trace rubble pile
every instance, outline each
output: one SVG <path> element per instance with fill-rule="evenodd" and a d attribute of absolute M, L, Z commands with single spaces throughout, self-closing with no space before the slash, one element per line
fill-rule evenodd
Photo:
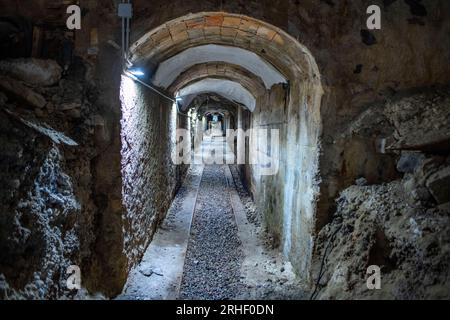
<path fill-rule="evenodd" d="M 448 299 L 450 295 L 450 162 L 448 143 L 450 131 L 450 90 L 438 89 L 405 96 L 387 103 L 384 109 L 377 108 L 370 118 L 370 111 L 363 117 L 392 126 L 385 131 L 394 133 L 387 137 L 388 144 L 386 150 L 397 157 L 396 169 L 403 178 L 379 184 L 368 185 L 363 176 L 353 185 L 343 191 L 337 201 L 337 209 L 331 222 L 321 230 L 316 240 L 317 245 L 313 271 L 314 280 L 317 284 L 314 298 L 325 299 Z M 381 266 L 381 289 L 369 290 L 366 282 L 370 275 L 366 272 L 371 265 Z M 353 134 L 366 130 L 372 124 L 359 120 L 351 125 Z"/>

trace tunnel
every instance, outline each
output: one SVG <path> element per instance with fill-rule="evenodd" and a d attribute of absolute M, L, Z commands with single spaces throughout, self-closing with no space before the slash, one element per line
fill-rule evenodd
<path fill-rule="evenodd" d="M 123 189 L 130 237 L 124 245 L 146 248 L 150 238 L 147 229 L 154 229 L 161 216 L 148 214 L 150 200 L 158 197 L 157 193 L 164 187 L 166 194 L 174 195 L 187 163 L 172 165 L 169 160 L 177 145 L 175 129 L 186 129 L 191 131 L 183 140 L 191 138 L 203 140 L 208 136 L 214 140 L 218 136 L 226 136 L 227 145 L 234 149 L 236 140 L 238 170 L 256 203 L 274 243 L 293 264 L 293 268 L 308 282 L 313 244 L 312 237 L 316 222 L 315 210 L 318 191 L 318 172 L 319 138 L 321 132 L 320 103 L 322 91 L 317 65 L 307 48 L 278 28 L 250 17 L 215 12 L 184 16 L 168 22 L 148 32 L 130 47 L 130 64 L 144 74 L 140 80 L 166 91 L 169 96 L 176 97 L 175 103 L 124 75 L 121 86 L 122 114 L 122 151 Z M 200 107 L 206 112 L 215 112 L 214 106 L 234 109 L 236 127 L 217 128 L 219 116 L 197 113 Z M 250 163 L 260 152 L 271 158 L 271 168 L 264 169 L 265 163 Z M 171 199 L 166 197 L 152 211 L 165 212 Z M 152 143 L 154 131 L 159 132 L 165 144 Z M 269 132 L 273 132 L 274 146 L 263 146 Z M 154 153 L 167 165 L 163 168 L 149 158 Z M 246 144 L 258 146 L 251 152 L 245 150 Z M 234 135 L 226 134 L 227 129 L 238 131 Z M 183 160 L 189 158 L 188 151 L 184 150 Z M 125 250 L 140 255 L 139 250 Z M 197 110 L 195 118 L 189 110 Z M 199 98 L 208 99 L 201 105 Z M 157 191 L 150 191 L 161 183 Z M 161 133 L 161 125 L 166 131 Z"/>
<path fill-rule="evenodd" d="M 21 5 L 15 0 L 0 0 L 0 192 L 0 300 L 242 300 L 449 299 L 448 269 L 450 157 L 450 78 L 449 61 L 450 4 L 444 0 L 356 2 L 342 1 L 164 1 L 160 0 L 36 1 Z"/>

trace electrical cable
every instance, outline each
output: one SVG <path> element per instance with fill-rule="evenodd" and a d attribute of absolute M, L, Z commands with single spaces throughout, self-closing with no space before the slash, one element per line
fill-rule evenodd
<path fill-rule="evenodd" d="M 128 71 L 124 70 L 124 74 L 133 80 L 141 84 L 155 92 L 161 96 L 175 103 L 176 101 L 176 100 L 170 97 L 159 91 L 159 90 L 148 84 L 139 79 L 130 73 Z"/>
<path fill-rule="evenodd" d="M 125 64 L 125 20 L 126 19 L 122 18 L 122 40 L 121 55 L 123 60 L 122 63 L 123 67 Z"/>
<path fill-rule="evenodd" d="M 191 118 L 193 118 L 187 114 L 183 113 L 179 110 L 179 107 L 177 102 L 176 99 L 171 98 L 152 86 L 139 79 L 125 70 L 124 73 L 126 76 L 139 83 L 150 89 L 159 95 L 165 98 L 174 103 L 175 103 L 177 111 L 177 113 L 186 117 Z"/>
<path fill-rule="evenodd" d="M 343 225 L 341 223 L 341 225 L 332 235 L 329 239 L 324 251 L 324 254 L 323 254 L 320 268 L 317 280 L 315 286 L 315 288 L 313 292 L 310 297 L 310 300 L 314 300 L 315 298 L 316 292 L 319 293 L 320 291 L 321 290 L 317 291 L 318 287 L 319 287 L 320 281 L 323 275 L 322 271 L 323 271 L 324 262 L 327 255 L 328 248 L 331 243 L 338 232 L 339 232 Z"/>
<path fill-rule="evenodd" d="M 125 51 L 128 56 L 128 54 L 129 47 L 130 41 L 130 18 L 126 18 L 126 36 Z M 129 0 L 127 0 L 127 3 L 129 4 L 132 2 Z M 127 56 L 124 58 L 128 58 L 129 57 Z"/>
<path fill-rule="evenodd" d="M 146 83 L 130 73 L 125 69 L 127 62 L 129 62 L 127 54 L 129 49 L 130 33 L 130 18 L 122 18 L 122 53 L 124 70 L 124 74 L 133 80 L 141 84 L 150 89 L 159 95 L 163 97 L 176 104 L 177 113 L 187 117 L 192 118 L 190 116 L 180 111 L 178 104 L 176 100 L 166 95 L 151 85 Z M 122 0 L 122 3 L 131 3 L 131 0 Z"/>

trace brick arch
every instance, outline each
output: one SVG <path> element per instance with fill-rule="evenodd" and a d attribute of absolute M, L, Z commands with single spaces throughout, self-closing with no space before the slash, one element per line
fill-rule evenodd
<path fill-rule="evenodd" d="M 274 66 L 289 79 L 306 79 L 320 85 L 320 74 L 314 59 L 308 49 L 282 30 L 265 22 L 247 16 L 222 12 L 200 12 L 202 13 L 191 14 L 169 21 L 148 32 L 134 43 L 130 49 L 130 61 L 140 66 L 144 66 L 154 71 L 160 63 L 184 50 L 204 44 L 211 44 L 226 45 L 245 49 L 255 53 Z"/>
<path fill-rule="evenodd" d="M 204 93 L 215 93 L 229 100 L 240 104 L 250 111 L 254 111 L 257 102 L 255 96 L 238 82 L 227 79 L 218 79 L 207 77 L 201 80 L 196 80 L 183 87 L 179 92 L 180 96 L 183 100 L 183 109 L 186 109 L 195 98 L 197 96 Z"/>
<path fill-rule="evenodd" d="M 240 66 L 219 62 L 210 62 L 208 63 L 198 64 L 183 72 L 168 89 L 168 92 L 174 94 L 183 87 L 188 85 L 193 82 L 201 80 L 206 78 L 227 79 L 239 82 L 242 86 L 252 93 L 256 97 L 264 95 L 266 91 L 264 84 L 261 79 L 244 68 Z"/>
<path fill-rule="evenodd" d="M 212 109 L 215 110 L 220 110 L 228 112 L 231 115 L 236 118 L 237 116 L 237 111 L 240 106 L 233 102 L 216 94 L 212 95 L 208 94 L 202 94 L 197 96 L 193 102 L 192 106 L 197 114 L 203 114 Z M 211 107 L 210 101 L 212 101 L 213 107 Z"/>

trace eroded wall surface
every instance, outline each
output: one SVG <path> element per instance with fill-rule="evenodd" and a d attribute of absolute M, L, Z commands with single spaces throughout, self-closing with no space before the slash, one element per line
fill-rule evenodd
<path fill-rule="evenodd" d="M 0 275 L 1 297 L 7 299 L 44 299 L 65 297 L 73 298 L 76 292 L 69 289 L 67 283 L 69 266 L 77 266 L 81 272 L 83 289 L 98 280 L 99 276 L 94 267 L 98 259 L 93 259 L 96 240 L 100 232 L 99 202 L 94 191 L 96 171 L 94 165 L 97 154 L 96 141 L 102 141 L 103 118 L 97 114 L 95 103 L 95 89 L 86 80 L 86 65 L 79 59 L 62 79 L 62 70 L 54 60 L 23 59 L 0 62 L 3 73 L 0 83 L 1 142 L 0 157 L 1 205 L 2 217 L 0 223 L 1 244 Z M 40 72 L 43 65 L 46 72 Z M 80 297 L 86 291 L 80 290 Z"/>
<path fill-rule="evenodd" d="M 378 123 L 383 123 L 387 133 L 384 154 L 396 158 L 395 167 L 398 177 L 384 183 L 370 182 L 364 177 L 359 178 L 355 184 L 342 191 L 336 202 L 337 208 L 332 221 L 320 231 L 316 257 L 313 264 L 314 276 L 317 282 L 317 297 L 323 299 L 343 298 L 348 299 L 448 299 L 450 294 L 449 283 L 449 269 L 450 261 L 448 253 L 450 229 L 449 217 L 450 209 L 450 162 L 448 145 L 450 141 L 450 92 L 448 88 L 431 88 L 414 92 L 403 92 L 393 97 L 388 103 L 368 109 L 361 117 L 350 123 L 347 133 L 366 138 L 367 129 Z M 368 290 L 367 283 L 375 283 L 368 280 L 367 271 L 370 266 L 379 266 L 380 284 L 377 290 Z"/>

